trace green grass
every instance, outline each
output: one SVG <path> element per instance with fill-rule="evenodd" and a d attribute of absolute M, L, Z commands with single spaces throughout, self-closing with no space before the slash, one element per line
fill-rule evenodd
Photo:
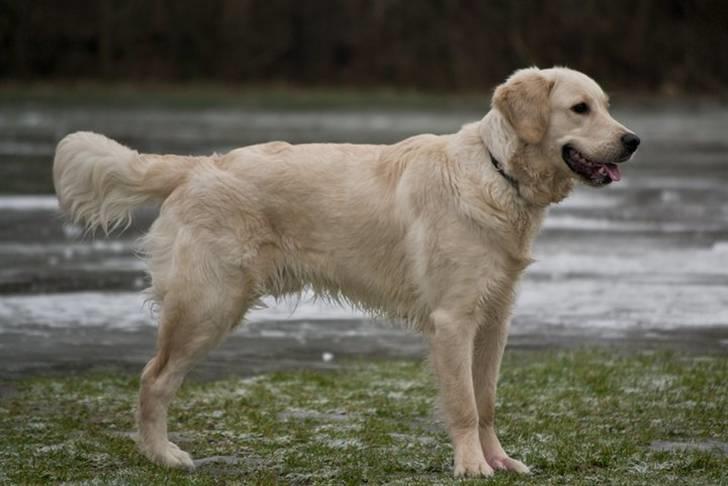
<path fill-rule="evenodd" d="M 451 484 L 451 448 L 441 427 L 434 422 L 433 405 L 435 393 L 428 370 L 421 363 L 394 361 L 346 362 L 336 371 L 290 371 L 248 378 L 186 384 L 171 409 L 170 423 L 172 438 L 195 457 L 235 456 L 238 464 L 211 463 L 192 472 L 170 471 L 148 463 L 135 450 L 130 434 L 138 378 L 124 375 L 103 374 L 27 379 L 0 385 L 0 483 L 42 483 L 68 481 L 90 484 L 363 484 Z M 691 450 L 657 451 L 650 448 L 652 441 L 699 442 L 709 440 L 728 442 L 728 357 L 654 353 L 624 355 L 592 350 L 560 352 L 508 352 L 501 377 L 498 401 L 498 432 L 507 451 L 533 467 L 529 478 L 499 471 L 488 484 L 728 484 L 728 460 L 723 452 Z"/>

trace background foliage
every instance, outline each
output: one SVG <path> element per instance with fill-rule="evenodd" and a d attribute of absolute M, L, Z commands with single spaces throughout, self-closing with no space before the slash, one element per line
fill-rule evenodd
<path fill-rule="evenodd" d="M 610 88 L 627 87 L 666 93 L 703 91 L 716 92 L 728 87 L 728 2 L 691 0 L 540 0 L 520 1 L 498 0 L 205 0 L 0 0 L 0 79 L 86 79 L 176 81 L 191 80 L 255 83 L 280 82 L 299 85 L 402 86 L 441 90 L 466 90 L 492 86 L 515 68 L 533 64 L 543 66 L 562 64 L 586 71 Z"/>

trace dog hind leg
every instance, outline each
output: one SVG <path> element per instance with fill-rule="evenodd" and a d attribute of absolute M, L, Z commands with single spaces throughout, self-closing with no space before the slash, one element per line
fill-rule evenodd
<path fill-rule="evenodd" d="M 194 252 L 186 252 L 184 272 L 176 271 L 173 280 L 173 286 L 164 297 L 161 308 L 157 354 L 149 361 L 142 374 L 137 412 L 138 444 L 141 452 L 155 463 L 171 467 L 194 468 L 191 457 L 167 438 L 167 410 L 169 405 L 191 367 L 226 336 L 229 331 L 240 321 L 252 300 L 252 282 L 246 283 L 244 276 L 238 269 L 209 268 L 216 261 L 196 247 Z"/>

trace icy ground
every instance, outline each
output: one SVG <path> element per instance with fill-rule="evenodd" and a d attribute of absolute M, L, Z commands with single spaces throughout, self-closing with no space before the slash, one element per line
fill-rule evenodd
<path fill-rule="evenodd" d="M 643 146 L 623 170 L 624 180 L 604 189 L 580 188 L 572 197 L 551 210 L 535 249 L 536 262 L 526 272 L 514 313 L 511 343 L 533 347 L 573 341 L 610 340 L 622 344 L 640 345 L 663 341 L 700 349 L 728 350 L 728 144 L 724 136 L 728 110 L 713 106 L 693 108 L 617 110 L 616 117 L 643 137 Z M 77 129 L 95 129 L 122 140 L 142 150 L 202 154 L 268 139 L 387 142 L 418 132 L 446 133 L 477 116 L 471 113 L 394 112 L 390 113 L 309 112 L 289 113 L 214 111 L 67 110 L 46 108 L 0 108 L 0 212 L 0 374 L 72 364 L 123 361 L 135 365 L 147 358 L 153 346 L 154 321 L 143 303 L 143 265 L 134 255 L 133 241 L 154 217 L 153 211 L 143 212 L 129 233 L 112 239 L 81 239 L 78 229 L 61 221 L 53 196 L 41 193 L 48 190 L 53 146 L 59 136 Z M 249 321 L 218 354 L 264 368 L 266 360 L 293 364 L 298 360 L 320 361 L 321 353 L 356 354 L 417 355 L 422 352 L 421 338 L 383 323 L 370 322 L 361 312 L 305 300 L 285 302 L 249 313 Z"/>

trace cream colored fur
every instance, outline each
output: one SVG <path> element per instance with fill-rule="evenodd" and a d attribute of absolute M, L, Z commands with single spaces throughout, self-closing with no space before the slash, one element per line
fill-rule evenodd
<path fill-rule="evenodd" d="M 132 208 L 151 200 L 163 201 L 160 214 L 143 242 L 152 281 L 152 295 L 161 307 L 157 353 L 142 373 L 138 415 L 140 449 L 152 460 L 169 466 L 194 467 L 190 456 L 167 439 L 166 410 L 189 368 L 241 321 L 246 311 L 264 295 L 283 296 L 310 287 L 321 296 L 341 300 L 402 321 L 426 334 L 431 344 L 432 362 L 441 390 L 442 411 L 454 446 L 456 475 L 492 475 L 494 468 L 528 472 L 522 463 L 507 456 L 497 438 L 494 425 L 496 382 L 518 278 L 531 260 L 531 247 L 548 205 L 567 196 L 576 178 L 561 159 L 560 148 L 566 142 L 578 143 L 582 151 L 610 152 L 626 129 L 608 116 L 605 95 L 591 79 L 565 68 L 518 71 L 494 93 L 493 108 L 481 121 L 466 125 L 455 135 L 418 135 L 393 145 L 289 144 L 281 141 L 245 147 L 220 156 L 187 157 L 140 154 L 98 134 L 82 132 L 69 135 L 59 143 L 54 164 L 54 179 L 61 207 L 75 220 L 107 231 L 128 220 Z M 590 123 L 566 113 L 576 98 L 588 100 L 596 108 Z M 489 158 L 489 150 L 519 184 L 517 188 L 496 171 Z"/>

